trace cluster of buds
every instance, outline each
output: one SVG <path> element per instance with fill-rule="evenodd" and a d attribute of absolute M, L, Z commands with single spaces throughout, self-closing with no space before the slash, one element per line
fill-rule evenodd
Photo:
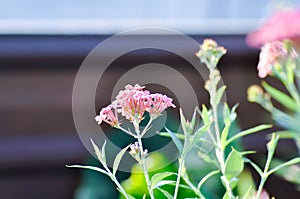
<path fill-rule="evenodd" d="M 120 123 L 118 120 L 118 112 L 123 116 L 130 121 L 139 124 L 144 118 L 144 113 L 147 112 L 150 114 L 150 117 L 155 118 L 159 116 L 166 108 L 171 107 L 175 108 L 175 106 L 172 102 L 173 100 L 165 95 L 157 93 L 152 95 L 148 90 L 144 90 L 144 86 L 141 86 L 137 84 L 135 86 L 129 85 L 125 86 L 125 90 L 121 90 L 114 101 L 109 105 L 101 110 L 99 115 L 95 118 L 99 125 L 103 121 L 109 124 L 113 127 L 117 127 Z"/>
<path fill-rule="evenodd" d="M 130 152 L 129 152 L 131 156 L 139 162 L 141 159 L 142 158 L 146 158 L 146 157 L 148 154 L 148 150 L 146 149 L 142 152 L 141 153 L 140 147 L 138 142 L 134 142 L 136 143 L 130 145 Z"/>
<path fill-rule="evenodd" d="M 297 52 L 291 46 L 291 42 L 288 40 L 286 40 L 282 42 L 280 41 L 275 41 L 267 43 L 261 48 L 260 58 L 259 61 L 257 68 L 258 70 L 258 74 L 260 78 L 264 78 L 268 75 L 272 75 L 277 72 L 281 71 L 283 63 L 284 64 L 290 57 L 293 61 L 298 56 Z"/>
<path fill-rule="evenodd" d="M 202 42 L 204 43 L 200 45 L 200 49 L 196 54 L 196 56 L 200 58 L 200 60 L 204 63 L 209 67 L 215 68 L 218 62 L 223 55 L 226 54 L 227 50 L 223 47 L 218 45 L 214 40 L 210 39 L 206 39 Z"/>

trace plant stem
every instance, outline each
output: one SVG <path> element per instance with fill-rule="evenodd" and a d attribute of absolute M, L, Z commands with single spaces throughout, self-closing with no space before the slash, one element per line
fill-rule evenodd
<path fill-rule="evenodd" d="M 143 154 L 144 152 L 142 141 L 140 136 L 138 136 L 138 140 L 140 151 L 140 157 L 141 159 L 140 164 L 143 170 L 144 175 L 146 182 L 147 186 L 151 199 L 154 199 L 154 195 L 153 191 L 150 186 L 151 186 L 151 182 L 150 179 L 146 165 L 145 155 Z"/>
<path fill-rule="evenodd" d="M 255 197 L 255 199 L 259 199 L 262 191 L 265 183 L 267 179 L 267 176 L 264 176 L 264 173 L 262 177 L 261 175 L 261 179 L 257 193 Z"/>
<path fill-rule="evenodd" d="M 172 198 L 176 199 L 177 198 L 180 182 L 181 176 L 184 163 L 184 158 L 182 155 L 179 159 L 179 167 L 177 175 L 176 186 L 175 185 L 174 197 Z"/>
<path fill-rule="evenodd" d="M 274 152 L 275 151 L 271 152 L 269 150 L 267 161 L 263 172 L 261 176 L 261 180 L 259 186 L 255 199 L 259 199 L 260 196 L 265 183 L 269 175 L 268 172 L 269 168 Z"/>
<path fill-rule="evenodd" d="M 212 109 L 214 124 L 215 135 L 216 135 L 217 146 L 215 149 L 218 161 L 220 164 L 221 170 L 223 177 L 224 186 L 230 198 L 234 198 L 234 197 L 230 184 L 229 180 L 226 178 L 225 173 L 225 146 L 222 146 L 221 139 L 220 141 L 221 136 L 220 127 L 219 129 L 218 112 L 218 105 L 216 102 L 218 83 L 215 79 L 214 74 L 213 74 L 215 69 L 213 67 L 209 67 L 209 73 L 210 71 L 209 77 L 212 84 L 209 90 L 208 91 L 210 95 L 210 102 Z"/>
<path fill-rule="evenodd" d="M 114 175 L 110 172 L 111 176 L 110 176 L 113 181 L 114 181 L 117 186 L 119 190 L 123 195 L 126 199 L 130 199 L 127 194 L 126 192 L 118 181 Z"/>

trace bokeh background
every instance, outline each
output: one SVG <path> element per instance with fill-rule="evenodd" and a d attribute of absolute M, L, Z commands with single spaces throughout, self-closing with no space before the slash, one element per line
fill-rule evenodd
<path fill-rule="evenodd" d="M 256 65 L 258 61 L 259 50 L 248 47 L 245 42 L 245 36 L 251 31 L 258 27 L 276 11 L 283 8 L 300 6 L 299 0 L 282 1 L 278 0 L 267 1 L 254 0 L 250 1 L 244 0 L 190 0 L 186 1 L 172 0 L 161 0 L 145 1 L 133 0 L 121 1 L 95 0 L 82 1 L 78 0 L 45 0 L 41 1 L 33 0 L 24 1 L 20 0 L 0 0 L 0 7 L 0 129 L 0 199 L 36 198 L 63 199 L 73 198 L 78 187 L 82 182 L 82 171 L 64 168 L 66 164 L 79 163 L 84 163 L 88 160 L 90 155 L 84 147 L 77 134 L 72 117 L 72 91 L 76 73 L 84 59 L 91 50 L 102 41 L 115 34 L 133 28 L 151 26 L 171 28 L 189 35 L 200 43 L 205 38 L 212 38 L 228 49 L 228 53 L 222 60 L 219 68 L 223 76 L 224 83 L 228 85 L 227 98 L 230 104 L 239 103 L 239 125 L 243 129 L 262 123 L 271 121 L 268 115 L 257 105 L 246 102 L 246 90 L 250 85 L 261 81 L 257 76 Z M 107 73 L 113 77 L 121 73 L 124 69 L 150 57 L 152 61 L 174 65 L 178 65 L 175 59 L 167 53 L 156 51 L 147 51 L 146 53 L 136 52 L 129 55 L 122 60 L 117 67 Z M 279 198 L 286 198 L 289 193 L 291 199 L 300 197 L 291 184 L 281 181 L 273 176 L 266 186 L 270 193 L 275 195 Z M 243 142 L 248 149 L 257 149 L 262 155 L 265 151 L 265 134 L 246 137 Z M 296 154 L 293 142 L 280 142 L 279 156 L 288 154 L 292 156 Z M 192 82 L 199 82 L 199 87 L 203 87 L 203 82 L 198 80 L 191 69 L 182 65 L 182 69 L 189 77 Z M 101 93 L 97 103 L 108 103 L 101 100 L 101 96 L 109 96 L 112 92 L 108 89 L 105 93 Z M 105 77 L 107 86 L 113 84 L 109 77 Z M 165 35 L 165 39 L 172 41 L 172 36 Z M 130 39 L 140 38 L 140 35 L 132 35 Z M 113 47 L 106 53 L 114 53 Z"/>

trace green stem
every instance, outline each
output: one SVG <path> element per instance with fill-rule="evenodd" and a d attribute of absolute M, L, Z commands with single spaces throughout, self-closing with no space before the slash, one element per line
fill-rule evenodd
<path fill-rule="evenodd" d="M 205 199 L 205 198 L 200 191 L 200 189 L 199 191 L 195 185 L 194 187 L 194 184 L 190 181 L 188 177 L 183 177 L 184 180 L 187 184 L 194 192 L 198 197 L 199 195 L 199 198 L 204 199 Z"/>
<path fill-rule="evenodd" d="M 140 164 L 143 170 L 144 175 L 146 182 L 147 186 L 151 199 L 155 199 L 154 196 L 153 190 L 151 188 L 151 183 L 150 178 L 148 172 L 148 170 L 146 166 L 146 162 L 143 146 L 142 141 L 140 136 L 138 136 L 138 140 L 140 151 L 140 160 L 141 158 Z"/>
<path fill-rule="evenodd" d="M 126 199 L 130 199 L 126 192 L 118 181 L 114 175 L 110 172 L 111 176 L 110 176 L 113 181 L 114 181 L 117 186 L 119 190 L 123 195 Z"/>
<path fill-rule="evenodd" d="M 265 183 L 267 179 L 267 176 L 262 176 L 261 179 L 257 193 L 255 197 L 255 199 L 259 199 L 262 191 Z"/>
<path fill-rule="evenodd" d="M 266 162 L 264 170 L 261 176 L 261 180 L 259 186 L 255 199 L 259 199 L 265 183 L 269 175 L 268 172 L 270 165 L 271 162 L 274 154 L 274 149 L 273 151 L 269 151 L 268 154 L 267 158 L 267 162 Z"/>
<path fill-rule="evenodd" d="M 153 120 L 153 118 L 151 117 L 148 123 L 145 128 L 144 128 L 142 132 L 140 132 L 139 122 L 140 121 L 136 120 L 133 122 L 134 128 L 136 132 L 136 136 L 134 137 L 138 140 L 140 155 L 140 159 L 139 163 L 143 170 L 144 175 L 147 186 L 148 191 L 150 195 L 151 199 L 155 199 L 154 196 L 153 190 L 151 188 L 151 182 L 146 164 L 146 154 L 143 153 L 145 152 L 144 150 L 142 140 L 143 135 L 146 133 L 149 127 Z"/>
<path fill-rule="evenodd" d="M 174 197 L 172 198 L 176 199 L 177 198 L 180 182 L 181 176 L 184 163 L 184 158 L 182 155 L 179 159 L 179 167 L 177 177 L 175 189 L 174 193 Z"/>
<path fill-rule="evenodd" d="M 215 79 L 214 80 L 213 72 L 214 74 L 214 69 L 213 67 L 209 67 L 210 75 L 210 80 L 212 83 L 212 85 L 210 89 L 209 90 L 210 98 L 211 98 L 210 102 L 212 109 L 213 114 L 214 126 L 216 137 L 217 145 L 216 152 L 218 161 L 220 164 L 221 170 L 223 177 L 224 186 L 230 198 L 234 198 L 234 197 L 230 184 L 229 180 L 226 178 L 225 173 L 225 146 L 222 146 L 222 144 L 220 140 L 221 135 L 219 126 L 218 117 L 218 104 L 216 104 L 216 97 L 218 81 L 217 83 Z"/>

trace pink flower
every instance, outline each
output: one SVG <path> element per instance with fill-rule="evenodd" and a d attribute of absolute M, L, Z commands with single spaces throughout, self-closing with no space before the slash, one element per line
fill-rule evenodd
<path fill-rule="evenodd" d="M 282 59 L 287 58 L 288 54 L 287 50 L 284 48 L 284 44 L 282 42 L 276 41 L 275 42 L 271 42 L 264 45 L 261 49 L 260 58 L 257 68 L 259 73 L 258 74 L 260 78 L 265 78 L 267 75 L 272 74 L 272 65 L 276 64 L 280 59 Z"/>
<path fill-rule="evenodd" d="M 276 64 L 281 64 L 285 61 L 290 57 L 294 60 L 298 55 L 297 53 L 293 48 L 287 49 L 290 48 L 286 46 L 284 42 L 276 41 L 272 42 L 270 42 L 265 44 L 261 49 L 260 58 L 257 68 L 259 72 L 259 77 L 263 78 L 267 76 L 268 75 L 272 74 L 272 67 Z"/>
<path fill-rule="evenodd" d="M 145 118 L 143 116 L 146 111 L 150 113 L 151 116 L 156 116 L 156 117 L 160 115 L 162 111 L 169 107 L 174 107 L 176 106 L 172 103 L 172 99 L 165 95 L 159 94 L 150 94 L 150 91 L 144 90 L 144 87 L 137 84 L 135 86 L 129 85 L 125 86 L 125 90 L 121 90 L 112 104 L 106 107 L 101 110 L 100 115 L 96 116 L 95 120 L 100 124 L 104 121 L 114 127 L 118 127 L 119 123 L 117 115 L 119 113 L 127 119 L 137 124 Z M 114 109 L 114 112 L 111 110 Z"/>
<path fill-rule="evenodd" d="M 146 109 L 150 106 L 149 101 L 149 96 L 150 92 L 146 90 L 144 92 L 143 88 L 145 87 L 140 86 L 137 84 L 135 86 L 129 85 L 125 86 L 125 90 L 120 91 L 116 98 L 116 100 L 112 102 L 117 108 L 118 112 L 120 113 L 129 120 L 132 121 L 136 120 L 139 121 L 143 120 L 143 116 Z"/>
<path fill-rule="evenodd" d="M 95 117 L 95 119 L 98 123 L 99 124 L 103 123 L 101 122 L 103 121 L 109 124 L 113 127 L 117 127 L 120 124 L 118 120 L 118 116 L 117 113 L 116 108 L 111 105 L 108 105 L 108 106 L 101 109 L 100 114 Z M 114 113 L 113 111 L 112 109 L 114 109 Z"/>
<path fill-rule="evenodd" d="M 255 47 L 259 47 L 268 42 L 270 42 L 278 40 L 289 39 L 293 41 L 295 45 L 299 45 L 300 37 L 300 9 L 296 9 L 298 10 L 291 10 L 279 12 L 275 14 L 261 27 L 257 30 L 251 33 L 247 36 L 246 41 L 249 46 Z"/>
<path fill-rule="evenodd" d="M 151 94 L 149 95 L 150 99 L 150 107 L 146 110 L 151 114 L 149 115 L 159 116 L 166 108 L 171 107 L 175 108 L 176 106 L 172 103 L 173 99 L 170 98 L 165 95 L 164 95 L 157 93 L 155 94 Z"/>

